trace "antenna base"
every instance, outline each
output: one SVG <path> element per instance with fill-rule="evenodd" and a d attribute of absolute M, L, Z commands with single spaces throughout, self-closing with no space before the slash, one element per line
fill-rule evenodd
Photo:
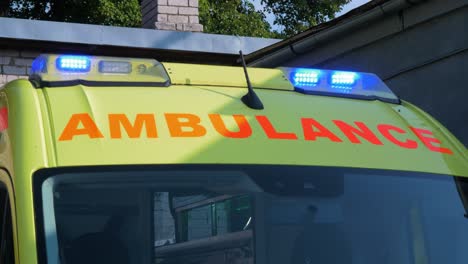
<path fill-rule="evenodd" d="M 250 108 L 258 110 L 260 110 L 264 109 L 264 108 L 263 104 L 255 93 L 248 93 L 241 98 L 241 99 L 244 104 Z"/>

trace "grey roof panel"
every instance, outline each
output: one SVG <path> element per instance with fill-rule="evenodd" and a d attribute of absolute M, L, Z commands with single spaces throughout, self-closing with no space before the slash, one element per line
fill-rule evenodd
<path fill-rule="evenodd" d="M 135 47 L 135 48 L 158 49 L 177 50 L 199 52 L 205 52 L 225 54 L 236 54 L 241 49 L 247 54 L 280 41 L 276 39 L 245 37 L 200 33 L 146 29 L 104 26 L 96 25 L 20 19 L 8 18 L 0 17 L 0 39 L 8 39 L 41 41 L 106 46 Z"/>

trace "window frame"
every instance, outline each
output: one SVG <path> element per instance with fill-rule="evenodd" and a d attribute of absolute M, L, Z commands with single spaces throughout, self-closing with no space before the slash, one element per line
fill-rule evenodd
<path fill-rule="evenodd" d="M 2 226 L 0 226 L 0 239 L 0 260 L 3 261 L 4 246 L 4 239 L 10 239 L 10 249 L 6 248 L 12 253 L 9 257 L 12 258 L 10 263 L 19 263 L 19 245 L 17 237 L 18 232 L 17 231 L 15 197 L 15 195 L 11 177 L 8 172 L 3 169 L 0 169 L 0 189 L 5 192 L 4 202 L 2 210 L 0 210 L 2 219 Z M 6 221 L 9 234 L 8 232 L 8 237 L 4 238 L 5 230 L 5 226 L 3 225 Z"/>
<path fill-rule="evenodd" d="M 413 171 L 406 171 L 366 168 L 338 167 L 312 166 L 288 165 L 241 164 L 174 164 L 168 165 L 99 165 L 71 167 L 41 169 L 33 173 L 33 192 L 36 230 L 36 244 L 39 264 L 47 264 L 46 247 L 44 229 L 44 219 L 42 202 L 42 183 L 49 177 L 62 174 L 99 173 L 140 173 L 158 171 L 177 171 L 210 170 L 214 171 L 227 170 L 243 170 L 244 168 L 265 167 L 273 168 L 276 167 L 288 167 L 293 168 L 307 167 L 317 171 L 313 173 L 323 173 L 326 175 L 345 173 L 373 174 L 377 173 L 382 176 L 414 177 L 419 174 L 428 179 L 439 179 L 442 177 L 455 178 L 457 185 L 461 182 L 468 185 L 468 178 L 458 176 L 442 174 Z M 264 216 L 261 218 L 257 218 L 253 225 L 254 236 L 253 237 L 253 242 L 255 250 L 255 263 L 267 263 L 267 256 L 266 249 L 261 245 L 265 245 L 264 241 L 260 241 L 266 230 L 261 226 Z M 264 207 L 263 203 L 254 197 L 256 201 L 253 205 L 253 210 L 261 209 Z M 461 189 L 457 188 L 459 196 L 462 196 Z"/>

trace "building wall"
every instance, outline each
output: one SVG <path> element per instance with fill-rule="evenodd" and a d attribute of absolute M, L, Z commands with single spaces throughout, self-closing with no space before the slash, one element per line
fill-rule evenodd
<path fill-rule="evenodd" d="M 0 50 L 0 87 L 12 80 L 20 78 L 27 78 L 30 72 L 33 59 L 41 53 L 37 51 L 27 50 L 1 49 Z"/>
<path fill-rule="evenodd" d="M 317 47 L 310 52 L 284 63 L 290 66 L 302 66 L 373 72 L 380 76 L 396 94 L 426 111 L 438 120 L 454 134 L 463 143 L 468 147 L 468 85 L 468 4 L 467 0 L 430 0 L 419 5 L 406 10 L 401 13 L 382 19 L 344 36 L 323 47 Z"/>
<path fill-rule="evenodd" d="M 203 28 L 199 21 L 199 5 L 198 0 L 141 0 L 141 6 L 143 27 L 152 29 L 181 31 L 202 32 Z"/>

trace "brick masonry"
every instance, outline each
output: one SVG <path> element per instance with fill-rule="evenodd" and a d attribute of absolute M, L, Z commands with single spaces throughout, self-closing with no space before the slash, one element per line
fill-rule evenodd
<path fill-rule="evenodd" d="M 198 8 L 199 4 L 198 0 L 142 0 L 141 7 L 143 19 L 143 27 L 147 28 L 163 30 L 172 30 L 183 31 L 202 32 L 204 27 L 199 22 L 199 12 Z"/>
<path fill-rule="evenodd" d="M 1 49 L 0 50 L 0 87 L 9 82 L 16 79 L 21 78 L 27 78 L 30 72 L 33 59 L 41 53 L 39 51 L 27 50 Z"/>

